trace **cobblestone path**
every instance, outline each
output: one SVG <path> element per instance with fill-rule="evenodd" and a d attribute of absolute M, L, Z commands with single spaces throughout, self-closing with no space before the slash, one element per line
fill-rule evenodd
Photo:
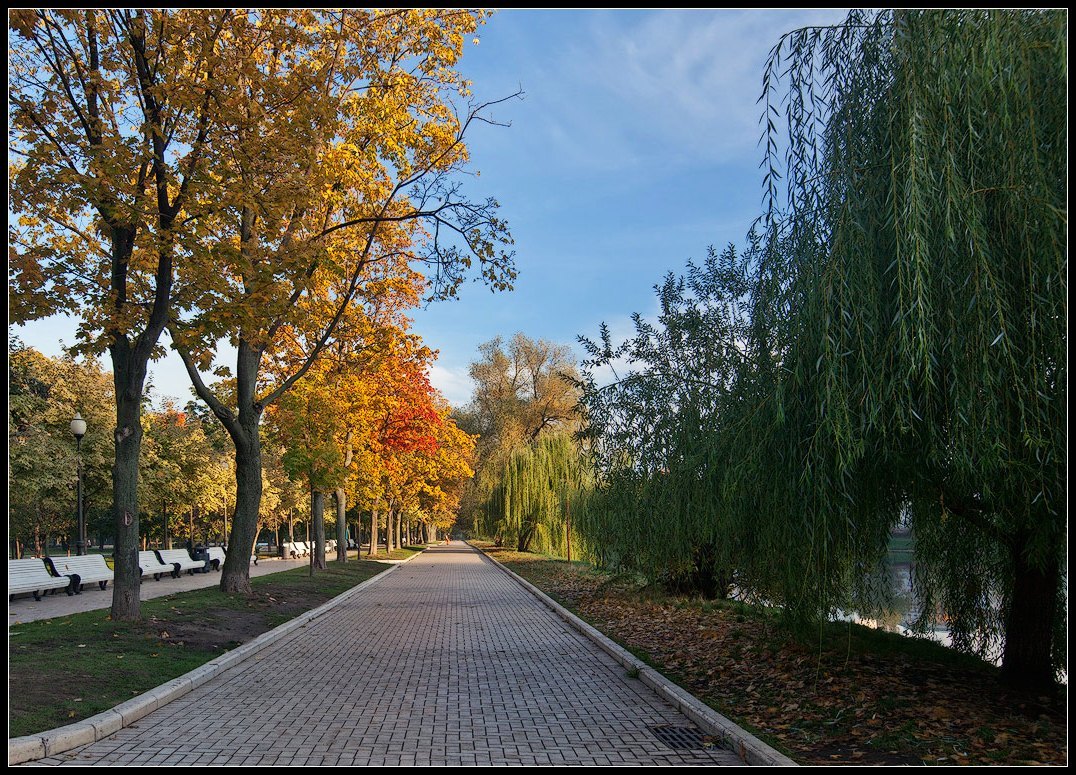
<path fill-rule="evenodd" d="M 658 726 L 691 727 L 690 722 L 586 639 L 576 633 L 503 572 L 464 543 L 432 548 L 313 622 L 232 669 L 105 740 L 42 761 L 36 764 L 173 765 L 555 765 L 566 764 L 629 765 L 740 764 L 735 754 L 720 750 L 683 750 L 666 746 L 652 731 Z"/>

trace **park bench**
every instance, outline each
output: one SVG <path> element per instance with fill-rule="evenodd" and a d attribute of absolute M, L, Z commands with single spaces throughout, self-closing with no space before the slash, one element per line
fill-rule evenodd
<path fill-rule="evenodd" d="M 138 551 L 138 563 L 142 576 L 153 575 L 155 580 L 159 580 L 163 574 L 168 574 L 174 577 L 178 577 L 178 571 L 173 563 L 162 563 L 154 551 Z"/>
<path fill-rule="evenodd" d="M 31 592 L 36 600 L 40 600 L 41 593 L 64 588 L 68 595 L 74 594 L 74 579 L 65 576 L 59 577 L 51 574 L 45 562 L 39 558 L 9 560 L 8 565 L 9 585 L 8 592 L 9 596 L 22 593 Z"/>
<path fill-rule="evenodd" d="M 208 547 L 208 553 L 210 566 L 215 570 L 220 570 L 226 559 L 226 554 L 223 548 L 219 547 Z M 253 553 L 250 559 L 250 563 L 257 564 L 257 556 Z"/>
<path fill-rule="evenodd" d="M 162 563 L 167 563 L 177 566 L 177 571 L 174 575 L 178 577 L 179 572 L 186 571 L 190 574 L 193 574 L 194 570 L 204 570 L 207 566 L 207 560 L 194 560 L 185 549 L 173 549 L 171 550 L 163 549 L 154 551 Z"/>
<path fill-rule="evenodd" d="M 290 542 L 285 544 L 285 558 L 294 558 L 306 556 L 309 552 L 304 542 Z"/>
<path fill-rule="evenodd" d="M 67 576 L 79 579 L 74 591 L 80 593 L 83 586 L 87 584 L 98 583 L 101 590 L 105 590 L 109 581 L 114 580 L 114 572 L 107 565 L 103 556 L 98 554 L 62 557 L 50 557 L 45 559 L 57 576 Z"/>

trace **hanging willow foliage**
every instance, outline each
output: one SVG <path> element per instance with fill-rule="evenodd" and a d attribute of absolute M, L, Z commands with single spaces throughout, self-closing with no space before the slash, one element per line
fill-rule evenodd
<path fill-rule="evenodd" d="M 503 469 L 489 501 L 490 517 L 494 528 L 492 532 L 507 544 L 514 544 L 518 550 L 565 556 L 569 537 L 567 533 L 568 521 L 574 510 L 582 510 L 586 494 L 591 488 L 592 477 L 587 463 L 572 435 L 563 431 L 542 435 L 534 442 L 514 449 Z M 581 557 L 587 554 L 587 545 L 573 529 L 572 546 Z"/>
<path fill-rule="evenodd" d="M 764 74 L 766 230 L 737 267 L 734 252 L 658 289 L 663 311 L 656 327 L 636 317 L 636 338 L 615 349 L 604 326 L 600 343 L 589 342 L 584 402 L 600 478 L 584 527 L 604 561 L 657 575 L 664 569 L 711 569 L 781 607 L 794 622 L 818 621 L 842 606 L 868 612 L 887 605 L 889 591 L 877 572 L 892 528 L 907 517 L 916 535 L 916 590 L 923 603 L 921 625 L 943 610 L 956 646 L 986 654 L 1002 640 L 1005 673 L 1020 682 L 1049 683 L 1064 662 L 1066 489 L 1067 27 L 1065 12 L 1015 11 L 854 13 L 839 27 L 796 30 L 776 45 Z M 624 359 L 635 369 L 600 388 L 595 371 Z"/>
<path fill-rule="evenodd" d="M 766 338 L 755 343 L 781 363 L 774 375 L 758 371 L 759 417 L 775 431 L 761 436 L 755 416 L 744 417 L 739 433 L 743 455 L 726 487 L 741 494 L 740 511 L 758 511 L 759 499 L 748 495 L 760 475 L 776 485 L 762 494 L 763 512 L 800 514 L 799 526 L 775 519 L 771 528 L 788 540 L 800 567 L 784 583 L 795 608 L 818 615 L 841 601 L 840 588 L 863 578 L 902 509 L 909 509 L 917 541 L 917 587 L 929 616 L 940 601 L 958 646 L 987 650 L 994 634 L 1004 639 L 1004 670 L 1019 681 L 1050 682 L 1063 654 L 1062 562 L 1065 530 L 1066 320 L 1067 21 L 1064 12 L 908 12 L 852 15 L 840 28 L 794 32 L 775 48 L 766 72 L 765 102 L 778 103 L 776 73 L 784 71 L 788 130 L 783 172 L 787 185 L 787 217 L 782 217 L 770 174 L 769 238 L 755 313 Z M 767 142 L 769 168 L 781 175 L 773 124 Z M 813 576 L 797 597 L 796 585 Z"/>

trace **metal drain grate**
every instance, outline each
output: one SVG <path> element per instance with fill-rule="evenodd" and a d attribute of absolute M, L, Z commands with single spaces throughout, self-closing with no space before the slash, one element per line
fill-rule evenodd
<path fill-rule="evenodd" d="M 676 750 L 708 750 L 714 747 L 712 739 L 705 735 L 698 729 L 694 727 L 679 727 L 671 725 L 660 725 L 649 728 L 658 740 L 667 747 Z"/>

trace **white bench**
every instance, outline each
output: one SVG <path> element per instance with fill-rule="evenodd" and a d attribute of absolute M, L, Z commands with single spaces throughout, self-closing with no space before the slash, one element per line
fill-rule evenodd
<path fill-rule="evenodd" d="M 9 581 L 8 596 L 32 591 L 35 600 L 40 600 L 41 593 L 64 588 L 68 595 L 74 594 L 73 585 L 73 578 L 52 576 L 43 560 L 39 558 L 8 560 L 8 575 Z"/>
<path fill-rule="evenodd" d="M 306 556 L 310 553 L 303 542 L 285 543 L 285 558 L 293 558 Z"/>
<path fill-rule="evenodd" d="M 222 547 L 209 547 L 207 550 L 210 564 L 214 570 L 220 570 L 226 559 L 226 553 Z M 250 559 L 250 563 L 257 564 L 257 556 L 253 553 Z"/>
<path fill-rule="evenodd" d="M 190 575 L 195 570 L 205 570 L 208 563 L 204 560 L 194 560 L 185 549 L 174 549 L 172 550 L 156 550 L 156 554 L 162 563 L 168 563 L 179 566 L 178 572 L 187 571 Z"/>
<path fill-rule="evenodd" d="M 153 551 L 138 551 L 138 563 L 142 577 L 152 574 L 155 580 L 159 580 L 162 575 L 167 574 L 178 578 L 178 572 L 174 565 L 162 563 L 161 561 Z"/>
<path fill-rule="evenodd" d="M 58 576 L 78 576 L 78 586 L 73 590 L 78 594 L 86 584 L 98 583 L 101 590 L 105 590 L 109 581 L 114 580 L 114 572 L 107 565 L 103 556 L 98 554 L 63 557 L 50 557 L 46 560 Z"/>

